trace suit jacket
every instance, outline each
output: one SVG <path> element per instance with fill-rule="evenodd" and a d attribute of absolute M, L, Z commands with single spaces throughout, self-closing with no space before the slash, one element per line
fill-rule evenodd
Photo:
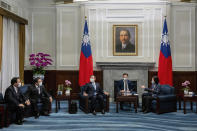
<path fill-rule="evenodd" d="M 96 93 L 98 95 L 103 95 L 104 93 L 102 87 L 101 89 L 99 83 L 96 83 L 95 81 L 96 87 L 96 91 L 92 83 L 91 82 L 85 85 L 85 90 L 84 91 L 89 95 L 87 96 L 91 97 Z"/>
<path fill-rule="evenodd" d="M 149 92 L 149 93 L 153 95 L 151 96 L 156 96 L 160 94 L 161 89 L 161 85 L 159 84 L 155 85 L 157 84 L 151 84 L 153 85 L 149 88 L 145 88 L 144 90 Z"/>
<path fill-rule="evenodd" d="M 40 95 L 39 92 L 35 85 L 30 85 L 32 86 L 29 86 L 27 91 L 26 94 L 25 94 L 27 98 L 28 98 L 32 101 L 38 101 L 39 97 L 40 98 L 46 97 L 49 98 L 50 96 L 46 90 L 45 90 L 44 86 L 40 86 Z"/>
<path fill-rule="evenodd" d="M 116 50 L 117 54 L 119 52 L 131 53 L 134 53 L 135 51 L 135 45 L 134 45 L 129 42 L 125 48 L 123 50 L 122 48 L 122 44 L 120 43 L 119 42 L 116 46 Z"/>
<path fill-rule="evenodd" d="M 134 87 L 133 83 L 129 80 L 127 80 L 129 91 L 132 92 L 135 87 Z M 124 80 L 122 80 L 124 79 L 120 80 L 118 86 L 119 88 L 119 93 L 120 91 L 120 90 L 124 90 Z"/>
<path fill-rule="evenodd" d="M 21 92 L 18 88 L 18 92 L 17 94 L 13 86 L 12 85 L 8 87 L 5 92 L 5 98 L 4 96 L 5 100 L 6 104 L 7 103 L 9 108 L 15 107 L 19 105 L 20 104 L 24 104 L 27 99 Z"/>

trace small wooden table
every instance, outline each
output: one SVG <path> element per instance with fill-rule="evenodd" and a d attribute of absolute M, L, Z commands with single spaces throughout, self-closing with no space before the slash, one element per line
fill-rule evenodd
<path fill-rule="evenodd" d="M 69 109 L 71 102 L 72 99 L 70 95 L 66 96 L 68 95 L 58 95 L 55 97 L 56 103 L 56 114 L 60 108 L 60 101 L 63 101 L 68 100 L 68 109 Z"/>
<path fill-rule="evenodd" d="M 118 108 L 119 102 L 127 102 L 134 103 L 135 112 L 137 113 L 138 99 L 138 95 L 118 95 L 116 98 L 116 112 L 118 113 L 119 106 Z"/>
<path fill-rule="evenodd" d="M 184 107 L 183 106 L 184 114 L 186 114 L 186 102 L 190 102 L 191 103 L 191 110 L 193 110 L 193 102 L 196 102 L 196 111 L 197 111 L 197 96 L 186 96 L 185 95 L 182 97 L 183 98 L 183 102 L 184 102 Z M 197 112 L 196 112 L 197 113 Z"/>

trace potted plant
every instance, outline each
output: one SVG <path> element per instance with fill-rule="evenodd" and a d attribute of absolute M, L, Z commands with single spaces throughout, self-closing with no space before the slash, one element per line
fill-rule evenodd
<path fill-rule="evenodd" d="M 71 82 L 69 80 L 65 80 L 65 93 L 66 95 L 70 95 L 70 91 L 73 89 L 69 86 L 71 86 Z"/>
<path fill-rule="evenodd" d="M 33 66 L 32 71 L 33 69 L 33 78 L 41 77 L 39 78 L 44 79 L 45 70 L 43 69 L 45 68 L 49 65 L 52 65 L 52 61 L 53 63 L 52 59 L 49 58 L 52 57 L 48 54 L 42 53 L 39 53 L 35 54 L 30 54 L 29 57 L 30 57 L 29 60 L 31 66 Z"/>
<path fill-rule="evenodd" d="M 64 85 L 62 84 L 58 84 L 58 88 L 57 93 L 58 95 L 62 95 L 63 93 Z"/>
<path fill-rule="evenodd" d="M 182 83 L 183 88 L 184 86 L 183 90 L 185 95 L 187 95 L 189 93 L 190 87 L 187 85 L 190 85 L 190 82 L 186 80 L 184 83 Z"/>

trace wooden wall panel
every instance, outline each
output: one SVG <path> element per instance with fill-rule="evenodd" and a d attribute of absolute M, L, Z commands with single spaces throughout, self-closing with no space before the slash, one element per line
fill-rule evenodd
<path fill-rule="evenodd" d="M 56 70 L 47 70 L 45 75 L 45 79 L 44 81 L 45 87 L 52 96 L 55 96 L 57 91 L 57 85 L 60 84 L 64 84 L 65 80 L 67 80 L 71 81 L 72 85 L 71 84 L 72 90 L 72 95 L 76 97 L 77 100 L 78 94 L 80 92 L 80 88 L 78 84 L 78 82 L 79 76 L 78 78 L 79 71 L 74 71 Z M 33 83 L 32 82 L 33 78 L 32 71 L 30 70 L 25 70 L 24 75 L 25 75 L 24 80 L 25 84 Z M 94 71 L 94 75 L 95 75 L 97 80 L 96 81 L 100 83 L 101 87 L 103 87 L 103 72 L 101 71 Z"/>
<path fill-rule="evenodd" d="M 197 71 L 173 71 L 173 84 L 175 85 L 173 85 L 176 89 L 176 93 L 180 93 L 183 91 L 180 89 L 184 88 L 180 85 L 186 80 L 189 80 L 191 84 L 190 86 L 191 90 L 197 93 Z M 150 84 L 152 76 L 157 75 L 157 72 L 155 71 L 149 71 L 148 78 L 149 76 L 148 81 L 149 79 L 148 83 L 149 81 L 149 87 L 151 84 L 151 82 Z"/>

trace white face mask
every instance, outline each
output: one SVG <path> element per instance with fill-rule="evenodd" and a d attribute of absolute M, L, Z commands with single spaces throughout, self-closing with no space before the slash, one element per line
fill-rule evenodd
<path fill-rule="evenodd" d="M 93 78 L 92 78 L 90 78 L 90 82 L 92 82 L 93 84 L 94 80 Z"/>
<path fill-rule="evenodd" d="M 21 87 L 22 84 L 20 83 L 18 83 L 18 87 Z"/>
<path fill-rule="evenodd" d="M 123 78 L 123 80 L 127 80 L 129 78 Z"/>
<path fill-rule="evenodd" d="M 155 83 L 152 79 L 151 83 L 154 84 Z"/>
<path fill-rule="evenodd" d="M 40 81 L 39 86 L 42 86 L 42 82 L 41 83 Z"/>

